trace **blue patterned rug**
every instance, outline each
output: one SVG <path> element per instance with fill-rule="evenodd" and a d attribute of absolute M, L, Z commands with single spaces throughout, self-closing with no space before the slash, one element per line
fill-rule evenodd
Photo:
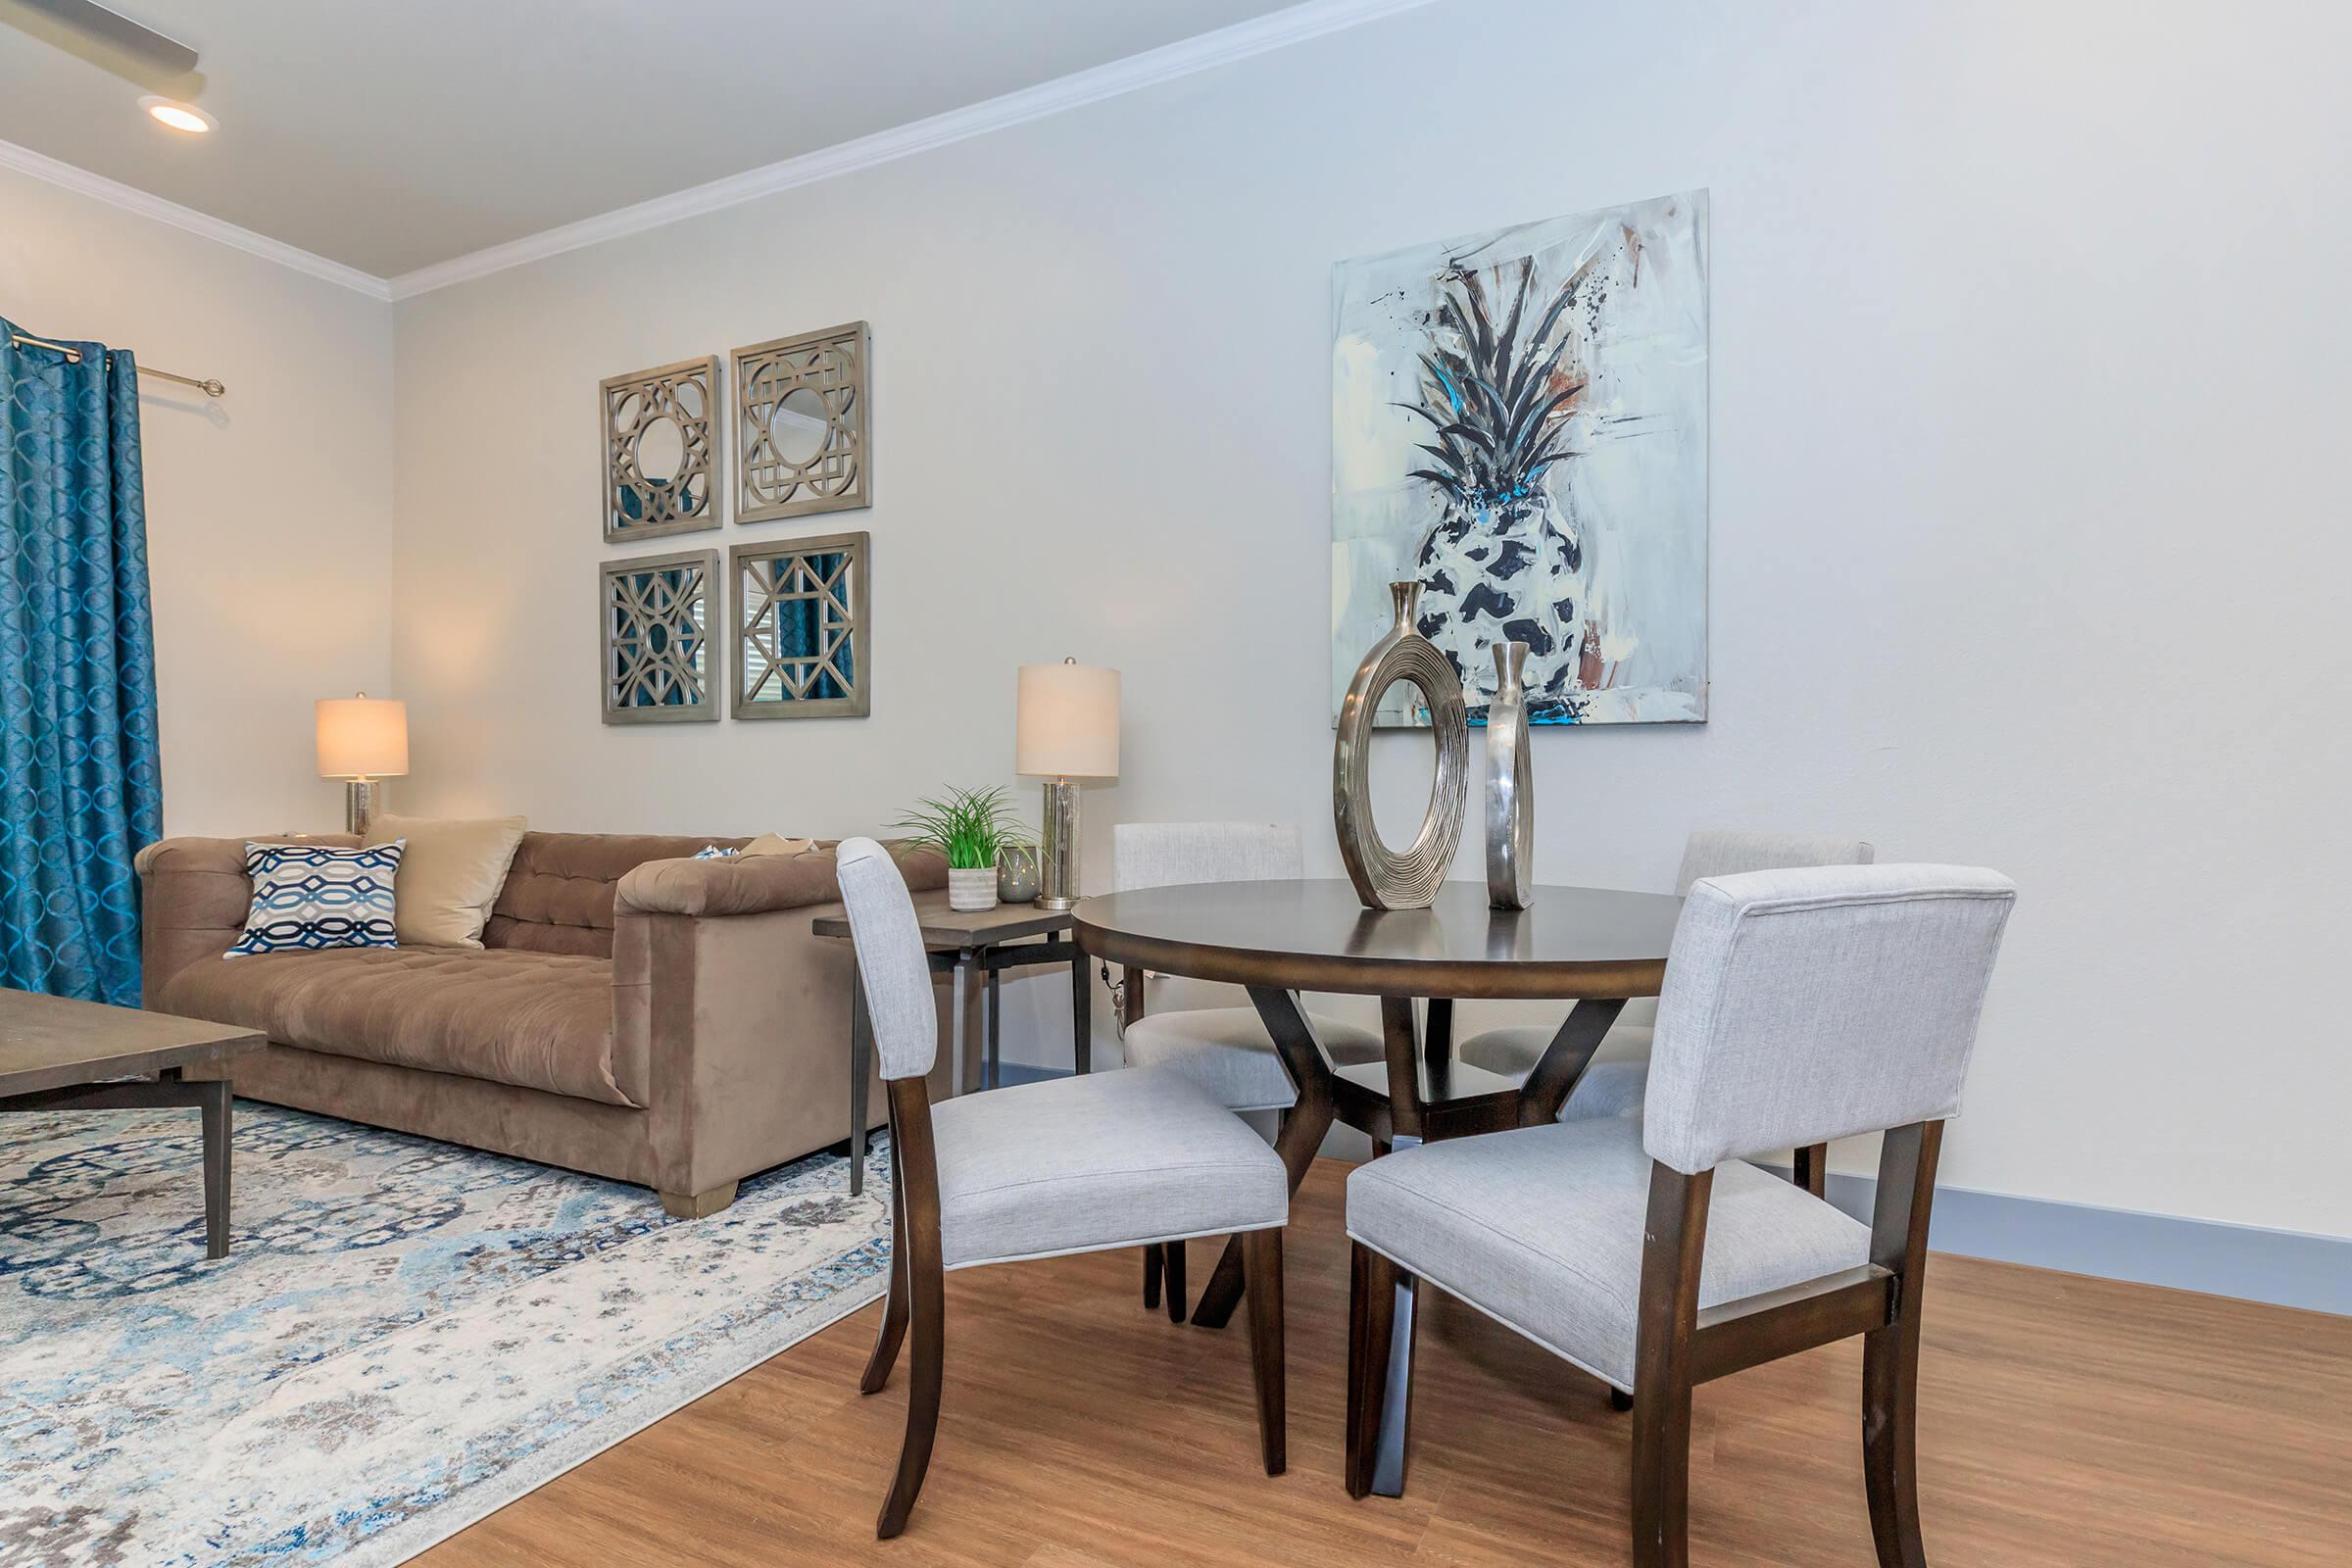
<path fill-rule="evenodd" d="M 374 1568 L 409 1557 L 881 1295 L 888 1270 L 887 1155 L 875 1153 L 862 1197 L 848 1196 L 846 1160 L 819 1154 L 746 1183 L 733 1208 L 702 1221 L 669 1221 L 649 1191 L 321 1117 L 239 1102 L 232 1250 L 222 1261 L 205 1259 L 197 1116 L 181 1110 L 11 1115 L 0 1122 L 0 1565 L 188 1568 L 326 1563 Z"/>

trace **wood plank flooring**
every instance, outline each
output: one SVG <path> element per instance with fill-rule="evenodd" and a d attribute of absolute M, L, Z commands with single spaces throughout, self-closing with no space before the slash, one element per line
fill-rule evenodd
<path fill-rule="evenodd" d="M 1273 1480 L 1257 1469 L 1246 1334 L 1177 1327 L 1141 1307 L 1138 1254 L 1107 1254 L 950 1275 L 945 1409 L 929 1479 L 906 1537 L 884 1544 L 871 1536 L 905 1417 L 906 1360 L 881 1396 L 855 1392 L 880 1309 L 872 1306 L 793 1348 L 416 1559 L 426 1568 L 883 1563 L 1045 1568 L 1628 1562 L 1628 1417 L 1610 1412 L 1601 1387 L 1457 1303 L 1426 1296 L 1406 1495 L 1351 1503 L 1340 1484 L 1348 1272 L 1340 1207 L 1346 1165 L 1320 1161 L 1299 1196 L 1289 1232 L 1290 1471 Z M 2336 1568 L 2352 1562 L 2352 1320 L 1940 1255 L 1930 1270 L 1920 1450 L 1927 1544 L 1938 1568 L 1984 1564 Z M 1700 1388 L 1694 1419 L 1691 1510 L 1693 1563 L 1798 1568 L 1873 1564 L 1859 1465 L 1859 1342 L 1847 1342 Z M 1213 1250 L 1195 1245 L 1189 1277 L 1206 1279 Z"/>

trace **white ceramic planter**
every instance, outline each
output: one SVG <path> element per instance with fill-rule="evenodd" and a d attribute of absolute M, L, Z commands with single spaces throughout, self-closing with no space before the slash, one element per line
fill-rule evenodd
<path fill-rule="evenodd" d="M 996 868 L 989 867 L 972 869 L 951 869 L 948 874 L 951 909 L 960 912 L 982 912 L 996 907 L 999 902 Z"/>

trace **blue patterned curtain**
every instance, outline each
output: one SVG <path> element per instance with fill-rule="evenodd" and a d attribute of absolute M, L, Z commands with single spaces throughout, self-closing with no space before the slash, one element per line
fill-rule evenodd
<path fill-rule="evenodd" d="M 16 343 L 10 323 L 0 318 L 0 985 L 135 1006 L 140 1000 L 139 926 L 133 854 L 162 834 L 157 710 L 135 371 L 131 355 L 82 342 L 77 364 L 54 349 Z"/>

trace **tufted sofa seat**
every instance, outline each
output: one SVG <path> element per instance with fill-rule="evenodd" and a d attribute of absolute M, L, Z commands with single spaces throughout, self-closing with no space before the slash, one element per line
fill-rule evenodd
<path fill-rule="evenodd" d="M 644 1060 L 614 1060 L 611 958 L 519 951 L 410 948 L 257 955 L 184 968 L 164 987 L 157 1002 L 162 1010 L 251 1028 L 285 1046 L 522 1087 L 640 1109 L 647 1092 Z"/>
<path fill-rule="evenodd" d="M 251 898 L 242 839 L 170 839 L 141 852 L 143 986 L 148 1007 L 261 1030 L 271 1044 L 227 1065 L 238 1095 L 455 1142 L 656 1188 L 672 1213 L 703 1215 L 731 1202 L 739 1179 L 836 1142 L 850 1094 L 847 1038 L 852 963 L 848 945 L 811 934 L 812 919 L 840 908 L 830 846 L 801 855 L 693 860 L 694 851 L 730 838 L 527 833 L 516 851 L 477 950 L 419 948 L 221 956 L 241 931 Z M 919 853 L 903 861 L 911 887 L 944 887 L 945 861 Z M 878 1125 L 887 1099 L 868 1084 Z M 311 842 L 352 844 L 349 835 L 317 835 Z"/>

